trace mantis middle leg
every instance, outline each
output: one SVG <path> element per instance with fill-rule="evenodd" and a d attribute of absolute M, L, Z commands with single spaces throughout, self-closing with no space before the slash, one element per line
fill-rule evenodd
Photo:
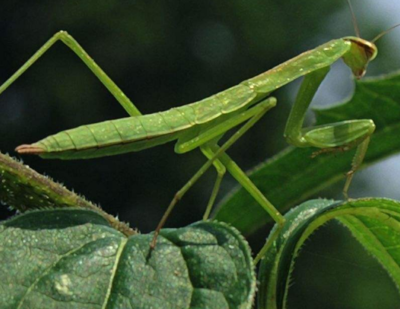
<path fill-rule="evenodd" d="M 131 117 L 141 115 L 140 111 L 136 107 L 122 91 L 93 60 L 74 38 L 64 31 L 61 31 L 57 33 L 40 48 L 29 60 L 0 87 L 0 94 L 3 92 L 16 80 L 33 64 L 52 46 L 58 41 L 62 42 L 70 48 L 89 68 L 117 100 Z"/>
<path fill-rule="evenodd" d="M 201 143 L 199 146 L 207 145 L 203 148 L 212 156 L 192 177 L 175 195 L 163 216 L 155 231 L 151 246 L 154 249 L 158 235 L 165 222 L 177 203 L 183 196 L 211 166 L 225 154 L 226 150 L 230 147 L 245 133 L 272 107 L 276 104 L 276 98 L 269 98 L 250 109 L 226 121 L 225 126 L 226 131 L 239 124 L 247 121 L 244 125 L 229 138 L 228 141 L 214 152 L 211 141 L 221 134 L 220 127 L 216 126 L 195 139 L 195 143 Z M 235 169 L 235 176 L 239 173 L 240 182 L 281 227 L 285 220 L 279 212 L 265 197 L 250 180 L 247 176 L 241 177 L 246 174 L 236 165 Z M 185 147 L 191 148 L 193 145 L 192 140 L 177 146 L 182 146 L 177 148 L 184 152 Z M 221 161 L 228 170 L 233 168 L 230 163 L 229 168 L 225 163 Z M 217 195 L 214 190 L 213 194 Z M 242 171 L 238 173 L 236 170 Z"/>
<path fill-rule="evenodd" d="M 255 266 L 259 261 L 265 254 L 278 236 L 285 222 L 284 217 L 280 213 L 269 201 L 255 185 L 249 178 L 246 173 L 223 151 L 218 160 L 225 166 L 227 170 L 243 187 L 271 216 L 277 224 L 267 241 L 254 260 Z M 218 145 L 210 145 L 210 151 L 216 156 L 221 150 Z"/>

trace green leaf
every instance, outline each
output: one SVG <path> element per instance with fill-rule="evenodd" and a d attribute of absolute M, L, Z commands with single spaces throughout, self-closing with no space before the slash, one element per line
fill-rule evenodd
<path fill-rule="evenodd" d="M 35 209 L 43 209 L 55 207 L 77 207 L 97 210 L 97 207 L 83 198 L 68 190 L 60 184 L 56 183 L 49 178 L 36 172 L 29 167 L 14 159 L 7 155 L 0 153 L 0 201 L 9 206 L 22 212 Z"/>
<path fill-rule="evenodd" d="M 40 210 L 32 211 L 9 220 L 0 225 L 0 308 L 36 308 L 40 309 L 85 308 L 152 308 L 156 309 L 205 308 L 217 309 L 230 308 L 251 308 L 255 291 L 255 276 L 249 246 L 238 232 L 225 224 L 216 222 L 199 222 L 184 228 L 162 230 L 155 250 L 151 251 L 149 245 L 153 235 L 134 235 L 129 238 L 109 226 L 108 222 L 99 214 L 90 210 L 83 210 L 63 208 L 54 210 Z"/>
<path fill-rule="evenodd" d="M 7 155 L 0 153 L 0 203 L 6 205 L 23 213 L 27 211 L 38 209 L 67 208 L 79 208 L 88 209 L 96 212 L 105 218 L 110 224 L 114 228 L 128 236 L 137 233 L 127 225 L 105 212 L 99 207 L 88 201 L 82 197 L 70 191 L 60 184 L 55 182 L 51 179 L 38 173 L 27 166 Z"/>
<path fill-rule="evenodd" d="M 400 285 L 400 231 L 400 202 L 387 199 L 362 199 L 345 202 L 338 202 L 320 199 L 306 202 L 288 212 L 285 216 L 287 221 L 279 236 L 262 261 L 259 272 L 260 286 L 259 293 L 259 308 L 278 309 L 286 308 L 286 304 L 291 272 L 294 265 L 294 260 L 305 241 L 313 232 L 328 221 L 335 218 L 345 225 L 370 254 L 374 256 L 388 272 L 398 289 Z"/>
<path fill-rule="evenodd" d="M 311 160 L 311 155 L 317 149 L 313 148 L 296 148 L 290 147 L 259 166 L 250 172 L 250 178 L 263 193 L 279 210 L 283 211 L 300 203 L 333 183 L 344 179 L 345 173 L 349 171 L 352 158 L 355 150 L 337 154 L 323 154 Z M 400 74 L 393 75 L 361 81 L 357 81 L 354 96 L 346 103 L 327 109 L 316 110 L 317 125 L 352 119 L 373 119 L 376 125 L 376 130 L 372 137 L 370 145 L 362 169 L 392 154 L 399 152 L 400 146 Z M 222 201 L 215 218 L 220 221 L 228 222 L 245 234 L 250 233 L 272 220 L 266 213 L 244 189 L 238 188 Z"/>

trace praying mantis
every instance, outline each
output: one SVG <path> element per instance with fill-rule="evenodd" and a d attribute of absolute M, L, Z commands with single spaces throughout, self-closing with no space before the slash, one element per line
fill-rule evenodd
<path fill-rule="evenodd" d="M 128 113 L 129 117 L 110 121 L 87 125 L 57 133 L 33 144 L 20 146 L 15 149 L 19 154 L 36 154 L 43 158 L 74 159 L 88 159 L 139 151 L 176 140 L 175 153 L 182 154 L 198 148 L 208 160 L 175 195 L 155 231 L 151 247 L 155 247 L 158 234 L 177 203 L 201 176 L 212 166 L 216 169 L 217 175 L 203 219 L 208 219 L 219 190 L 222 179 L 227 171 L 235 178 L 273 219 L 278 227 L 255 259 L 256 262 L 263 256 L 285 222 L 283 215 L 276 209 L 252 182 L 245 173 L 230 157 L 226 151 L 277 103 L 276 98 L 269 96 L 273 91 L 303 76 L 305 76 L 287 122 L 284 135 L 288 142 L 298 147 L 318 147 L 323 152 L 346 150 L 356 146 L 356 151 L 343 191 L 346 197 L 354 173 L 362 163 L 375 127 L 373 121 L 369 119 L 349 120 L 321 126 L 303 128 L 305 114 L 319 86 L 329 71 L 331 65 L 342 58 L 357 79 L 364 75 L 368 65 L 377 55 L 377 48 L 374 43 L 357 37 L 349 37 L 333 40 L 283 63 L 272 69 L 201 101 L 152 114 L 144 115 L 94 61 L 72 36 L 61 30 L 49 40 L 12 76 L 0 88 L 0 95 L 14 82 L 54 44 L 59 40 L 70 48 L 89 68 Z M 224 144 L 219 145 L 219 141 L 225 133 L 243 124 Z"/>

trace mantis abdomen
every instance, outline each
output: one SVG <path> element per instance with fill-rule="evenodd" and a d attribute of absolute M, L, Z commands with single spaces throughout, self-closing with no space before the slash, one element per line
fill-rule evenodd
<path fill-rule="evenodd" d="M 137 151 L 177 139 L 182 132 L 203 124 L 208 123 L 222 115 L 231 113 L 245 106 L 257 96 L 254 90 L 244 85 L 238 85 L 198 102 L 157 113 L 108 121 L 82 126 L 52 135 L 32 145 L 41 149 L 40 156 L 47 158 L 76 159 L 99 157 Z"/>

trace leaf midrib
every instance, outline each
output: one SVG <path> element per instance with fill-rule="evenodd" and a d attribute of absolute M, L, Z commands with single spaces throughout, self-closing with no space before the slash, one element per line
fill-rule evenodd
<path fill-rule="evenodd" d="M 126 246 L 128 242 L 128 238 L 122 238 L 121 241 L 120 245 L 117 252 L 113 269 L 112 268 L 111 276 L 109 284 L 104 300 L 103 304 L 102 309 L 106 308 L 108 304 L 110 299 L 113 286 L 115 277 L 118 270 L 118 266 L 121 260 L 121 257 Z"/>

